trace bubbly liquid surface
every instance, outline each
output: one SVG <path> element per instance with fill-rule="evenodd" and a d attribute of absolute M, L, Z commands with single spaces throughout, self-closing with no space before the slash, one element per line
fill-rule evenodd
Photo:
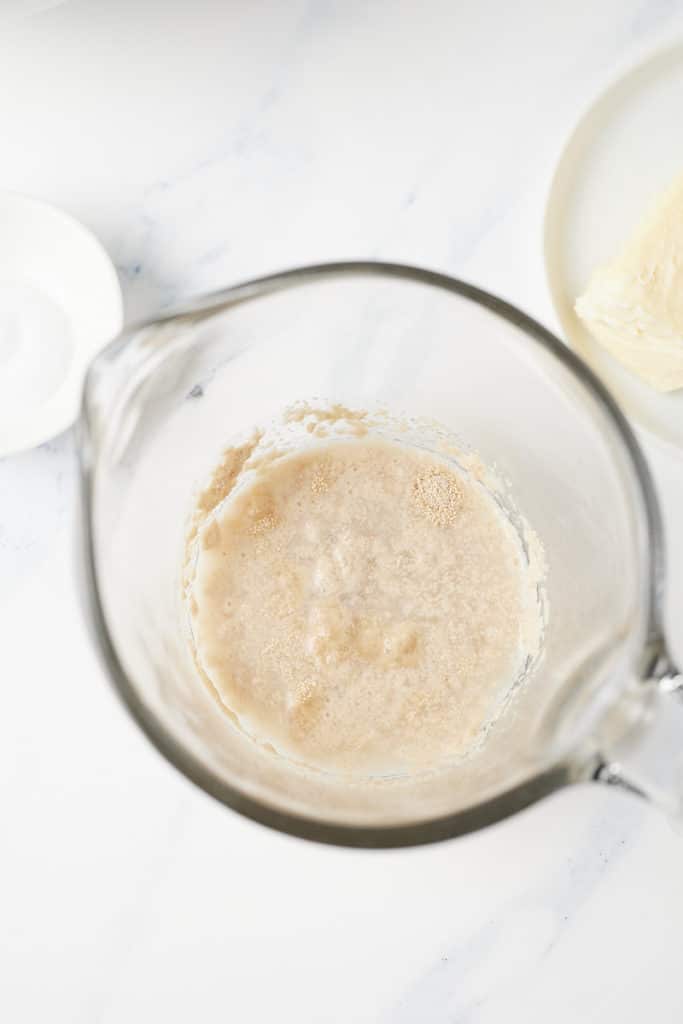
<path fill-rule="evenodd" d="M 193 564 L 188 594 L 195 658 L 216 695 L 247 732 L 293 759 L 322 769 L 365 774 L 423 770 L 466 755 L 477 743 L 526 663 L 529 616 L 540 615 L 519 535 L 493 497 L 477 479 L 445 459 L 397 442 L 366 437 L 318 444 L 266 462 L 211 513 L 195 531 Z"/>

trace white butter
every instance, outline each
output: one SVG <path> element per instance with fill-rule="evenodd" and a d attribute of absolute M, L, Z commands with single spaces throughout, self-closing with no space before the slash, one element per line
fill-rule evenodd
<path fill-rule="evenodd" d="M 669 391 L 683 387 L 683 175 L 657 199 L 622 250 L 612 262 L 595 270 L 586 291 L 576 302 L 575 309 L 593 337 L 626 367 L 659 391 Z"/>

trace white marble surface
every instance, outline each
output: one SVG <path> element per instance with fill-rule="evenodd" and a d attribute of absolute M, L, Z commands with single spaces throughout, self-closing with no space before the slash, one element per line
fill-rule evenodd
<path fill-rule="evenodd" d="M 69 433 L 38 450 L 0 463 L 0 573 L 2 713 L 0 717 L 0 1019 L 14 1024 L 265 1021 L 460 1024 L 679 1021 L 683 1015 L 680 957 L 683 911 L 682 840 L 649 808 L 595 788 L 569 791 L 486 833 L 425 849 L 374 854 L 319 847 L 271 833 L 222 809 L 175 774 L 138 733 L 108 689 L 81 622 L 72 561 L 77 518 L 74 441 Z M 121 275 L 129 317 L 150 313 L 189 294 L 270 269 L 327 258 L 377 256 L 412 261 L 453 272 L 497 291 L 554 327 L 541 261 L 541 214 L 549 174 L 563 138 L 583 106 L 611 73 L 650 42 L 683 33 L 683 3 L 665 0 L 423 2 L 366 0 L 292 2 L 109 0 L 64 3 L 4 0 L 0 17 L 0 185 L 53 200 L 86 222 L 110 249 Z M 683 462 L 648 446 L 669 523 L 674 647 L 683 651 Z"/>

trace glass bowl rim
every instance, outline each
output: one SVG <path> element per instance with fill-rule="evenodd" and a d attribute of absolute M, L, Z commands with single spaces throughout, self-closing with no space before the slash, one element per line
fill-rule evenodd
<path fill-rule="evenodd" d="M 302 266 L 258 277 L 197 297 L 170 310 L 127 327 L 94 358 L 84 381 L 80 417 L 77 427 L 84 529 L 87 612 L 106 674 L 120 700 L 155 748 L 181 773 L 222 804 L 256 822 L 297 837 L 346 847 L 387 848 L 421 845 L 469 833 L 506 818 L 567 784 L 595 777 L 602 761 L 597 754 L 583 760 L 567 757 L 543 771 L 489 799 L 448 815 L 401 824 L 372 825 L 343 823 L 282 810 L 224 781 L 183 746 L 139 697 L 120 660 L 105 618 L 98 585 L 92 520 L 94 465 L 88 398 L 97 364 L 119 354 L 146 328 L 176 321 L 198 322 L 241 303 L 293 287 L 324 279 L 374 276 L 412 282 L 443 290 L 472 302 L 511 324 L 555 357 L 584 387 L 606 414 L 630 462 L 646 540 L 643 606 L 647 632 L 646 655 L 651 662 L 664 647 L 661 619 L 661 603 L 664 580 L 664 537 L 658 501 L 647 463 L 630 425 L 607 389 L 587 365 L 543 325 L 507 301 L 487 291 L 450 275 L 407 264 L 365 260 L 329 262 Z"/>

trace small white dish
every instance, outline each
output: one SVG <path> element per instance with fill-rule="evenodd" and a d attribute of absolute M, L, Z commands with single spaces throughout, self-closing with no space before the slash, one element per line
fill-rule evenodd
<path fill-rule="evenodd" d="M 683 451 L 683 390 L 661 395 L 625 369 L 592 338 L 574 312 L 575 299 L 582 293 L 595 267 L 612 257 L 637 224 L 649 202 L 683 170 L 683 44 L 679 42 L 647 58 L 617 79 L 584 114 L 562 152 L 550 189 L 545 213 L 544 238 L 546 272 L 554 306 L 567 340 L 604 381 L 629 417 L 649 434 Z"/>
<path fill-rule="evenodd" d="M 117 274 L 107 253 L 92 233 L 70 216 L 44 202 L 13 193 L 0 193 L 0 456 L 30 448 L 64 431 L 77 418 L 84 375 L 91 358 L 122 329 L 123 303 Z"/>

